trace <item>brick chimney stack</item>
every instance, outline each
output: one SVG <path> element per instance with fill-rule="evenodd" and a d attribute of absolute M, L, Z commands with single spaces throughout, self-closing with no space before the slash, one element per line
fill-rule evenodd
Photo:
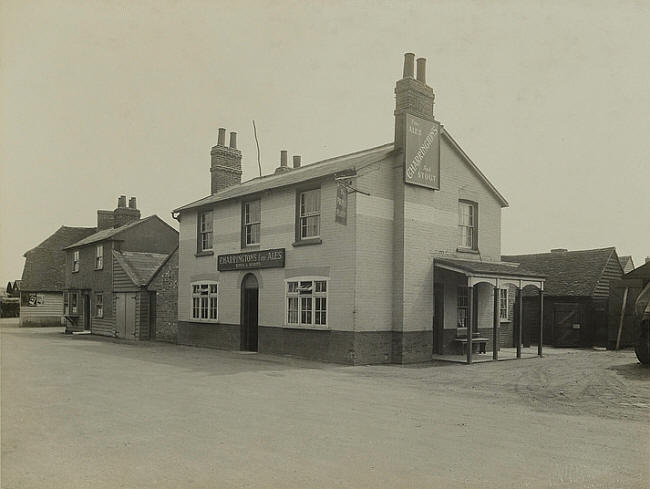
<path fill-rule="evenodd" d="M 123 195 L 118 198 L 118 203 L 117 207 L 113 212 L 113 227 L 117 228 L 140 219 L 141 215 L 140 211 L 136 207 L 136 198 L 134 197 L 130 198 L 128 208 L 126 201 L 126 196 Z M 99 217 L 99 211 L 98 212 L 98 219 Z"/>
<path fill-rule="evenodd" d="M 394 112 L 395 118 L 395 145 L 396 149 L 403 149 L 405 138 L 405 130 L 406 114 L 408 113 L 429 121 L 434 121 L 433 110 L 434 100 L 435 96 L 432 88 L 426 84 L 426 58 L 417 58 L 417 74 L 414 78 L 414 65 L 415 55 L 412 53 L 405 53 L 404 60 L 403 78 L 397 81 L 395 89 L 396 101 L 396 107 Z"/>
<path fill-rule="evenodd" d="M 217 145 L 211 148 L 211 193 L 213 194 L 231 186 L 241 183 L 241 177 L 242 173 L 241 166 L 241 153 L 236 146 L 236 132 L 230 132 L 230 143 L 228 147 L 225 146 L 225 142 L 226 128 L 219 128 Z"/>

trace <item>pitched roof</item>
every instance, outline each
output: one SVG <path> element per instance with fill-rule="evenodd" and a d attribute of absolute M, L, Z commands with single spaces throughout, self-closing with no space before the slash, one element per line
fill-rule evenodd
<path fill-rule="evenodd" d="M 624 276 L 625 279 L 650 279 L 650 262 L 648 262 L 642 265 L 627 273 Z"/>
<path fill-rule="evenodd" d="M 544 279 L 545 275 L 542 273 L 528 269 L 516 263 L 492 262 L 473 260 L 466 260 L 447 258 L 435 258 L 434 264 L 450 267 L 473 275 L 486 276 L 499 276 Z"/>
<path fill-rule="evenodd" d="M 529 269 L 546 274 L 545 293 L 550 296 L 573 296 L 590 297 L 594 291 L 610 258 L 616 252 L 614 247 L 598 249 L 573 251 L 564 251 L 535 254 L 502 256 L 502 261 L 516 262 Z"/>
<path fill-rule="evenodd" d="M 113 255 L 119 264 L 134 284 L 138 286 L 145 286 L 167 259 L 169 255 L 163 254 L 139 252 L 132 252 L 122 251 L 124 252 L 113 251 Z"/>
<path fill-rule="evenodd" d="M 68 249 L 75 248 L 95 243 L 106 240 L 113 239 L 119 234 L 127 230 L 154 219 L 158 219 L 166 225 L 173 229 L 166 223 L 156 215 L 153 215 L 148 217 L 126 224 L 117 228 L 111 228 L 99 231 L 76 242 L 65 247 L 64 249 Z"/>
<path fill-rule="evenodd" d="M 65 275 L 65 256 L 64 247 L 95 232 L 95 228 L 61 226 L 58 230 L 37 246 L 24 253 L 26 259 L 20 287 L 22 291 L 63 291 Z"/>
<path fill-rule="evenodd" d="M 272 174 L 254 178 L 240 184 L 234 185 L 214 194 L 175 209 L 174 213 L 235 198 L 244 196 L 271 189 L 289 186 L 306 181 L 327 176 L 348 170 L 358 170 L 370 164 L 381 161 L 396 153 L 394 143 L 391 142 L 380 146 L 324 160 L 310 164 L 279 174 Z M 441 133 L 476 175 L 496 197 L 502 207 L 508 207 L 507 202 L 447 131 L 443 128 Z"/>

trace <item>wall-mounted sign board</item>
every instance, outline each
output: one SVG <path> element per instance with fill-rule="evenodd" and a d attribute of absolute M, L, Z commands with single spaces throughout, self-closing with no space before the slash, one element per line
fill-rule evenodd
<path fill-rule="evenodd" d="M 436 122 L 426 120 L 407 113 L 406 118 L 406 133 L 404 179 L 405 183 L 416 185 L 438 190 L 440 189 L 440 125 Z"/>
<path fill-rule="evenodd" d="M 281 268 L 285 266 L 285 248 L 274 249 L 254 251 L 234 254 L 218 255 L 217 260 L 217 271 L 241 270 L 265 268 Z"/>

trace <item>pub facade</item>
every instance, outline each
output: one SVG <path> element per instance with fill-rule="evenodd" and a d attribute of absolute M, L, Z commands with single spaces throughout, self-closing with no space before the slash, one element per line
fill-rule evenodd
<path fill-rule="evenodd" d="M 426 84 L 425 59 L 418 58 L 416 76 L 414 54 L 405 54 L 403 78 L 396 83 L 395 139 L 388 144 L 302 166 L 300 156 L 294 156 L 291 168 L 284 150 L 275 173 L 241 183 L 241 156 L 234 131 L 226 147 L 226 129 L 220 129 L 217 144 L 211 151 L 211 194 L 172 211 L 179 223 L 178 344 L 295 355 L 318 360 L 355 364 L 374 363 L 406 363 L 430 360 L 434 354 L 466 353 L 469 362 L 475 351 L 498 350 L 503 292 L 512 286 L 519 292 L 530 285 L 543 289 L 543 276 L 525 271 L 518 264 L 501 262 L 501 209 L 509 205 L 433 115 L 434 91 Z"/>

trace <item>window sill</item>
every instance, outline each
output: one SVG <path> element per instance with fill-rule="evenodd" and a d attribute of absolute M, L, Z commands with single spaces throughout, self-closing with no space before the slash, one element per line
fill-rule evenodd
<path fill-rule="evenodd" d="M 79 273 L 79 270 L 72 270 L 72 273 Z"/>
<path fill-rule="evenodd" d="M 316 238 L 309 238 L 296 241 L 291 245 L 294 247 L 322 244 L 322 240 L 318 237 Z"/>
<path fill-rule="evenodd" d="M 199 251 L 195 253 L 195 257 L 209 256 L 213 256 L 214 254 L 214 252 L 210 250 L 211 251 Z"/>
<path fill-rule="evenodd" d="M 103 271 L 103 267 L 101 268 L 96 268 L 93 270 L 98 271 Z"/>
<path fill-rule="evenodd" d="M 324 325 L 311 325 L 289 324 L 285 324 L 284 327 L 285 328 L 300 330 L 327 330 L 331 329 L 328 326 Z"/>
<path fill-rule="evenodd" d="M 479 251 L 474 249 L 460 247 L 455 250 L 460 253 L 465 253 L 470 254 L 479 255 Z"/>
<path fill-rule="evenodd" d="M 260 249 L 260 244 L 258 243 L 254 244 L 246 245 L 240 248 L 243 250 L 250 251 L 255 251 Z"/>
<path fill-rule="evenodd" d="M 500 319 L 500 323 L 509 323 L 512 322 L 508 319 Z"/>
<path fill-rule="evenodd" d="M 190 318 L 188 322 L 194 323 L 207 324 L 220 324 L 218 320 L 214 319 L 204 319 Z"/>

